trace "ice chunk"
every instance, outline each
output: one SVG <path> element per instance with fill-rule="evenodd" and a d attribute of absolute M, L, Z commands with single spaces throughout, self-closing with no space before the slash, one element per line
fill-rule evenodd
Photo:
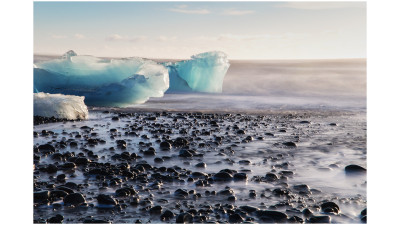
<path fill-rule="evenodd" d="M 88 111 L 87 107 L 84 102 L 84 97 L 80 96 L 67 95 L 57 94 L 50 94 L 41 92 L 39 93 L 34 93 L 34 115 L 37 116 L 50 117 L 70 119 L 74 120 L 77 119 L 88 119 Z"/>
<path fill-rule="evenodd" d="M 60 59 L 36 63 L 36 68 L 34 68 L 34 88 L 39 91 L 43 92 L 68 94 L 72 95 L 85 96 L 85 101 L 87 105 L 102 106 L 116 106 L 121 107 L 145 102 L 151 97 L 162 97 L 164 93 L 169 87 L 169 80 L 168 69 L 162 65 L 150 60 L 140 58 L 108 59 L 103 59 L 90 56 L 78 56 L 74 51 L 69 51 Z"/>
<path fill-rule="evenodd" d="M 187 84 L 192 91 L 201 92 L 208 92 L 217 93 L 222 92 L 222 87 L 224 78 L 228 69 L 230 65 L 228 61 L 227 56 L 224 52 L 214 51 L 212 52 L 207 52 L 192 56 L 190 60 L 186 60 L 173 63 L 165 63 L 164 65 L 169 68 L 171 83 L 170 87 L 169 92 L 180 91 L 183 89 L 187 89 L 186 85 Z M 186 81 L 185 85 L 178 77 Z"/>

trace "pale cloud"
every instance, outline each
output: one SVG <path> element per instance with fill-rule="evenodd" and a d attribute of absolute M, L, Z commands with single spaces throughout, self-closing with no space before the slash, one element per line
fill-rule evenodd
<path fill-rule="evenodd" d="M 148 38 L 145 36 L 133 36 L 135 37 L 122 36 L 118 34 L 115 34 L 111 35 L 107 37 L 106 38 L 107 41 L 123 41 L 134 42 L 146 40 Z"/>
<path fill-rule="evenodd" d="M 330 9 L 349 8 L 365 8 L 366 5 L 365 2 L 286 2 L 278 5 L 277 6 L 277 7 L 290 8 L 296 9 L 313 10 Z"/>
<path fill-rule="evenodd" d="M 78 33 L 73 36 L 77 39 L 82 39 L 87 38 L 83 35 Z"/>
<path fill-rule="evenodd" d="M 227 9 L 222 12 L 223 15 L 229 15 L 238 16 L 243 15 L 252 14 L 255 12 L 251 10 L 243 10 L 231 9 Z"/>
<path fill-rule="evenodd" d="M 65 35 L 51 35 L 51 38 L 56 39 L 64 39 L 68 37 Z"/>
<path fill-rule="evenodd" d="M 174 8 L 167 9 L 169 10 L 169 11 L 181 13 L 188 14 L 209 14 L 212 13 L 208 10 L 206 9 L 189 9 L 187 5 L 178 5 Z"/>
<path fill-rule="evenodd" d="M 120 35 L 116 34 L 114 34 L 109 36 L 105 39 L 108 41 L 113 41 L 124 40 L 125 38 Z"/>
<path fill-rule="evenodd" d="M 130 42 L 134 42 L 146 40 L 148 38 L 145 36 L 134 36 L 136 37 L 132 37 L 128 39 Z"/>

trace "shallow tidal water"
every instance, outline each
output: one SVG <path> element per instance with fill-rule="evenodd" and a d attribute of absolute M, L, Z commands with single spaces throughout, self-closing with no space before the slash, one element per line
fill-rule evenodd
<path fill-rule="evenodd" d="M 89 222 L 93 219 L 115 223 L 134 223 L 139 221 L 143 223 L 176 223 L 179 214 L 190 213 L 194 223 L 215 223 L 234 222 L 230 215 L 239 214 L 244 222 L 264 223 L 277 222 L 294 222 L 289 219 L 277 221 L 241 210 L 240 206 L 254 206 L 260 211 L 265 210 L 282 212 L 289 218 L 297 217 L 308 223 L 311 217 L 302 212 L 306 208 L 313 212 L 313 216 L 329 215 L 331 223 L 361 223 L 360 212 L 367 207 L 366 173 L 353 175 L 345 174 L 345 166 L 353 164 L 366 168 L 366 116 L 364 111 L 314 110 L 283 111 L 262 114 L 150 112 L 114 112 L 90 111 L 90 120 L 39 125 L 34 127 L 35 136 L 34 143 L 35 147 L 48 143 L 55 147 L 55 153 L 45 153 L 35 150 L 34 173 L 34 192 L 57 190 L 61 186 L 70 186 L 73 191 L 83 195 L 86 203 L 74 207 L 64 204 L 62 197 L 56 197 L 39 204 L 34 203 L 34 222 L 42 222 L 58 214 L 64 216 L 63 223 L 76 223 Z M 97 197 L 100 193 L 112 196 L 119 202 L 116 206 L 99 204 Z M 326 213 L 320 208 L 323 202 L 335 202 L 340 208 L 340 213 Z M 123 187 L 130 187 L 135 190 L 135 194 L 119 198 L 115 191 Z M 99 175 L 92 171 L 100 165 L 113 169 L 113 174 Z M 221 182 L 214 175 L 222 170 L 227 171 L 233 176 Z M 77 156 L 88 159 L 88 163 L 65 166 L 67 162 L 74 162 Z M 160 215 L 168 210 L 175 214 L 170 220 L 162 220 Z M 56 173 L 49 173 L 46 169 L 51 163 L 58 168 Z M 172 146 L 167 150 L 160 148 L 160 142 L 170 142 Z M 178 138 L 184 138 L 188 142 L 180 146 L 174 145 Z M 135 177 L 126 177 L 121 170 L 130 170 Z M 187 193 L 187 197 L 178 196 L 175 192 L 180 189 Z M 238 173 L 247 174 L 246 179 L 234 179 Z M 154 213 L 151 209 L 155 206 L 161 206 L 161 212 Z M 183 150 L 195 150 L 188 155 L 181 154 Z M 117 140 L 125 140 L 126 146 L 119 145 Z M 67 175 L 65 180 L 56 178 L 61 174 Z M 198 163 L 205 163 L 206 167 L 197 167 Z M 120 157 L 124 154 L 131 157 Z"/>

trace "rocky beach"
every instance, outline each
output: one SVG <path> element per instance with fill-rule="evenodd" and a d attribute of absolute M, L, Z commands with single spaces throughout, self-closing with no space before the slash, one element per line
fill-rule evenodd
<path fill-rule="evenodd" d="M 33 166 L 34 174 L 34 223 L 236 223 L 363 223 L 367 221 L 366 168 L 366 112 L 339 110 L 273 110 L 262 113 L 186 112 L 139 110 L 89 109 L 90 119 L 81 121 L 65 121 L 37 118 L 39 122 L 34 127 Z"/>

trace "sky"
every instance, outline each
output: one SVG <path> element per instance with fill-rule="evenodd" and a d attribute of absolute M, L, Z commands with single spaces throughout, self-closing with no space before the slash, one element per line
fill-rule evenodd
<path fill-rule="evenodd" d="M 202 52 L 218 50 L 227 53 L 229 59 L 316 59 L 349 58 L 366 58 L 366 2 L 361 2 L 34 2 L 34 53 L 60 55 L 69 50 L 73 50 L 80 55 L 92 55 L 102 57 L 129 57 L 136 56 L 148 58 L 183 59 Z"/>

